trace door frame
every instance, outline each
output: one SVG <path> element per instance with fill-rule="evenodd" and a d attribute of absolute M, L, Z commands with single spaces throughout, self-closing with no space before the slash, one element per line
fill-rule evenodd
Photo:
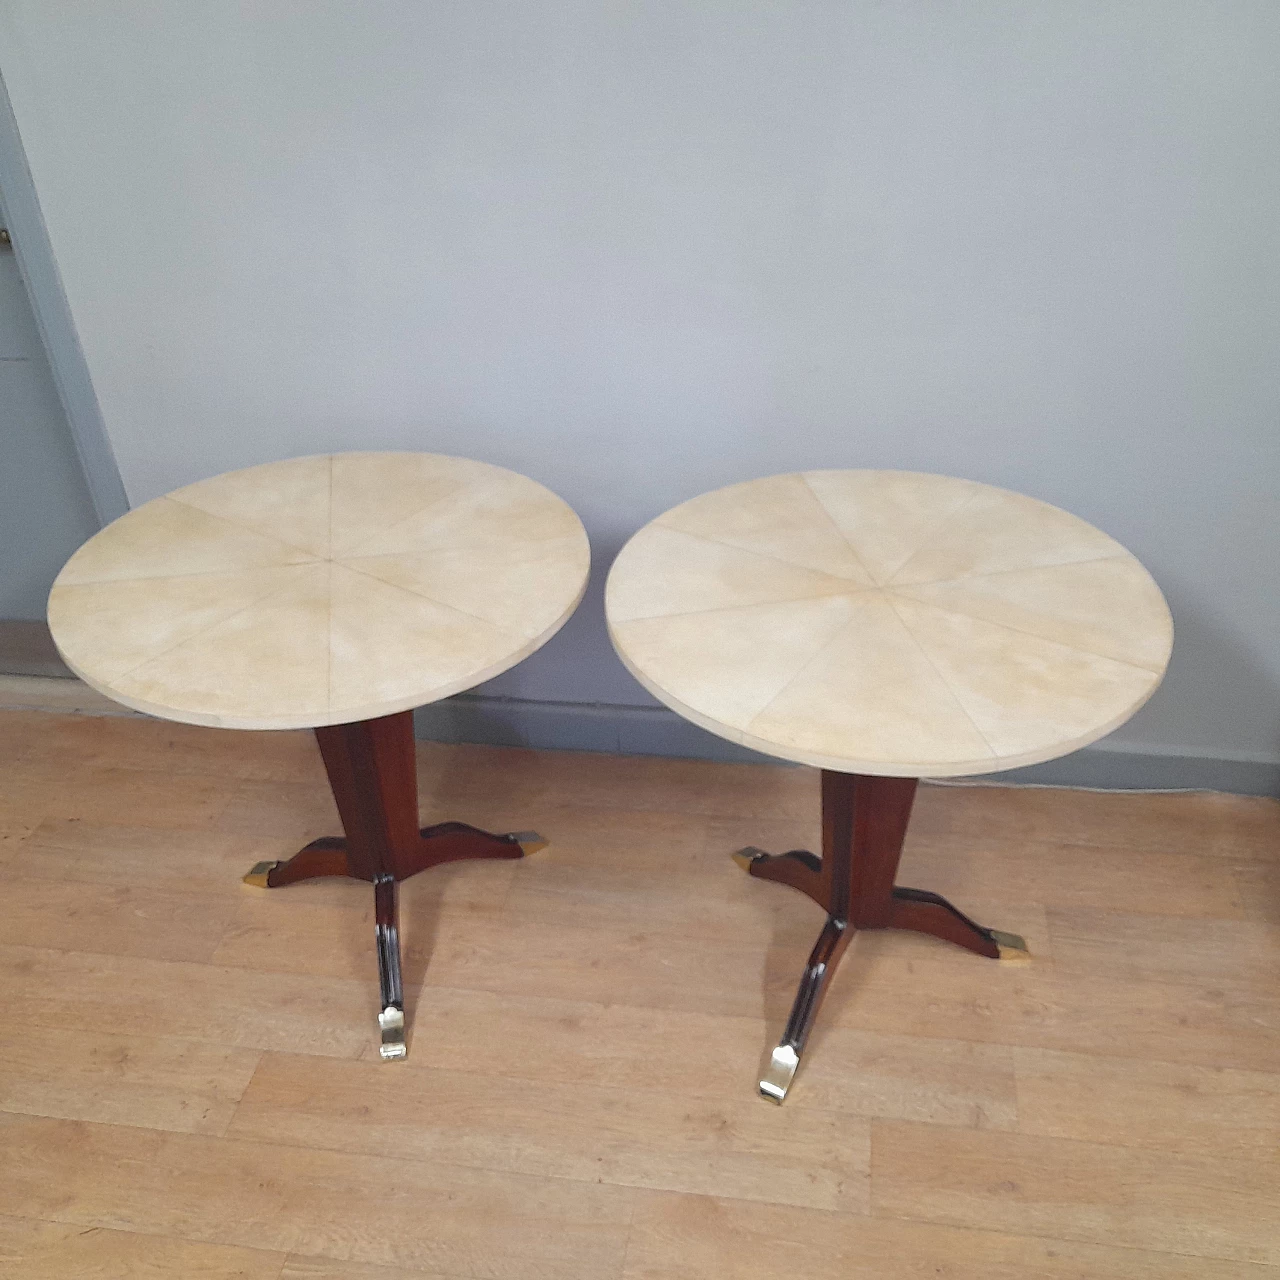
<path fill-rule="evenodd" d="M 10 231 L 20 274 L 23 279 L 97 518 L 103 526 L 125 513 L 130 507 L 49 238 L 37 194 L 4 81 L 0 75 L 0 216 Z"/>

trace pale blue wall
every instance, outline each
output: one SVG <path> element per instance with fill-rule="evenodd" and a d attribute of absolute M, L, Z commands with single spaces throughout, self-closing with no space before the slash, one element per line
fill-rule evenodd
<path fill-rule="evenodd" d="M 133 501 L 227 467 L 333 447 L 416 447 L 468 453 L 526 471 L 561 492 L 585 517 L 602 571 L 627 533 L 676 501 L 731 480 L 805 466 L 895 466 L 961 474 L 1022 490 L 1074 510 L 1130 545 L 1167 589 L 1180 637 L 1166 687 L 1118 741 L 1160 752 L 1280 759 L 1280 521 L 1280 277 L 1274 219 L 1280 204 L 1280 5 L 1273 0 L 912 0 L 379 2 L 331 0 L 201 6 L 8 0 L 0 8 L 0 59 L 111 439 Z M 561 637 L 492 688 L 522 698 L 645 703 L 608 649 L 595 595 Z"/>

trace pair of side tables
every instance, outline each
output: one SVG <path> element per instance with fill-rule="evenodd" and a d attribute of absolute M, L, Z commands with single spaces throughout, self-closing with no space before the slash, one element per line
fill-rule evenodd
<path fill-rule="evenodd" d="M 1173 626 L 1161 592 L 1140 563 L 1111 537 L 1053 506 L 983 484 L 920 473 L 847 470 L 789 474 L 732 486 L 686 502 L 647 525 L 622 550 L 609 575 L 605 606 L 614 647 L 637 681 L 683 717 L 728 740 L 822 770 L 822 853 L 745 849 L 733 855 L 751 875 L 800 889 L 828 913 L 784 1031 L 759 1088 L 777 1103 L 785 1098 L 833 971 L 857 929 L 902 928 L 930 934 L 994 959 L 1025 957 L 1022 939 L 979 925 L 939 895 L 894 884 L 918 779 L 990 773 L 1061 756 L 1114 730 L 1154 693 L 1169 660 Z M 288 860 L 255 865 L 245 881 L 271 889 L 319 876 L 348 876 L 374 885 L 382 1058 L 406 1056 L 397 915 L 397 883 L 442 862 L 523 856 L 546 843 L 536 832 L 494 834 L 457 822 L 419 828 L 412 708 L 467 690 L 513 666 L 549 639 L 578 607 L 588 578 L 589 546 L 580 520 L 562 500 L 529 478 L 479 461 L 422 453 L 345 453 L 272 463 L 198 482 L 138 507 L 89 540 L 66 564 L 49 595 L 49 625 L 66 664 L 94 688 L 128 707 L 177 721 L 230 729 L 314 729 L 346 835 L 314 841 Z"/>

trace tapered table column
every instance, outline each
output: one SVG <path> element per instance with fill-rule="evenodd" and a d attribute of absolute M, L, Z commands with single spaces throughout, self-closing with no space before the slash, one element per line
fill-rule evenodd
<path fill-rule="evenodd" d="M 263 888 L 278 888 L 314 878 L 347 877 L 370 882 L 374 888 L 376 951 L 380 982 L 380 1055 L 387 1060 L 406 1056 L 397 886 L 400 881 L 442 863 L 465 860 L 518 858 L 545 846 L 544 838 L 532 831 L 498 835 L 455 821 L 419 828 L 412 712 L 403 712 L 386 717 L 314 730 L 346 835 L 315 840 L 286 861 L 258 862 L 245 878 L 247 884 Z"/>
<path fill-rule="evenodd" d="M 612 568 L 605 598 L 611 638 L 624 663 L 646 689 L 694 724 L 761 753 L 822 769 L 822 852 L 743 849 L 734 855 L 752 876 L 803 891 L 828 913 L 759 1091 L 774 1102 L 784 1100 L 840 960 L 856 930 L 894 928 L 926 933 L 995 960 L 1027 960 L 1023 939 L 982 926 L 935 893 L 895 884 L 918 779 L 993 773 L 1058 757 L 1100 738 L 1127 720 L 1157 688 L 1171 653 L 1172 625 L 1162 594 L 1140 563 L 1112 538 L 1068 513 L 1028 497 L 964 480 L 905 472 L 821 471 L 771 477 L 715 491 L 666 512 L 631 538 Z"/>
<path fill-rule="evenodd" d="M 761 1093 L 778 1103 L 784 1099 L 835 969 L 856 930 L 896 928 L 928 934 L 989 958 L 1021 959 L 1027 946 L 1020 936 L 982 927 L 938 894 L 896 885 L 896 875 L 918 779 L 868 776 L 822 771 L 823 846 L 821 859 L 803 850 L 774 855 L 750 846 L 733 855 L 753 877 L 779 882 L 807 895 L 827 912 L 827 921 L 810 957 L 788 1022 L 760 1086 Z"/>

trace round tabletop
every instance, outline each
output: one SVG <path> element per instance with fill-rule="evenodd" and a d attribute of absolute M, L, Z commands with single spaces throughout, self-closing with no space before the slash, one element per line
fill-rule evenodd
<path fill-rule="evenodd" d="M 77 550 L 56 579 L 49 598 L 49 626 L 66 665 L 89 684 L 124 706 L 194 724 L 247 729 L 311 728 L 391 715 L 470 688 L 516 664 L 552 636 L 575 610 L 585 588 L 589 563 L 588 539 L 575 512 L 549 490 L 522 475 L 482 462 L 424 453 L 343 453 L 270 463 L 201 481 L 144 504 L 111 524 Z"/>
<path fill-rule="evenodd" d="M 843 772 L 893 776 L 956 776 L 997 771 L 1059 757 L 1096 740 L 1125 722 L 1157 688 L 1171 654 L 1173 625 L 1161 592 L 1142 565 L 1119 543 L 1080 519 L 1043 502 L 976 482 L 920 473 L 848 470 L 795 473 L 734 485 L 685 502 L 645 526 L 624 546 L 609 575 L 605 606 L 612 640 L 623 662 L 644 687 L 683 717 L 722 737 L 776 757 Z"/>

